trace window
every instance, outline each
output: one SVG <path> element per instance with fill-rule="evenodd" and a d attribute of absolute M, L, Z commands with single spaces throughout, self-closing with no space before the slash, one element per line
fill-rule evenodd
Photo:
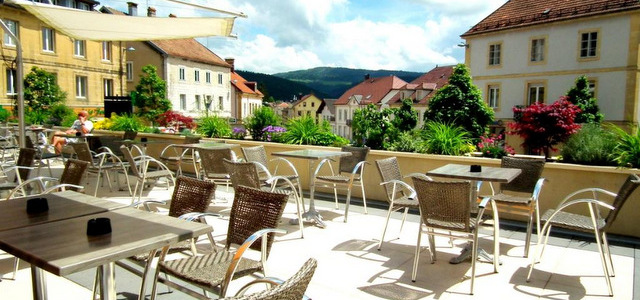
<path fill-rule="evenodd" d="M 307 103 L 305 102 L 303 102 L 303 107 L 306 107 L 307 105 Z"/>
<path fill-rule="evenodd" d="M 205 75 L 206 83 L 211 83 L 211 72 L 207 71 Z"/>
<path fill-rule="evenodd" d="M 42 50 L 46 52 L 55 52 L 55 32 L 52 28 L 44 27 L 42 29 Z"/>
<path fill-rule="evenodd" d="M 298 116 L 302 116 L 302 111 L 298 111 L 297 114 Z"/>
<path fill-rule="evenodd" d="M 199 70 L 195 70 L 194 73 L 194 78 L 195 82 L 199 82 L 200 80 L 200 72 Z"/>
<path fill-rule="evenodd" d="M 222 74 L 218 74 L 218 82 L 219 84 L 223 84 L 223 76 Z"/>
<path fill-rule="evenodd" d="M 103 41 L 102 44 L 102 60 L 105 61 L 111 61 L 111 42 L 105 41 Z"/>
<path fill-rule="evenodd" d="M 221 95 L 219 98 L 219 110 L 221 110 L 222 111 L 224 107 L 223 106 L 223 98 Z"/>
<path fill-rule="evenodd" d="M 72 8 L 74 7 L 74 1 L 70 0 L 58 0 L 53 3 L 55 3 L 60 6 Z"/>
<path fill-rule="evenodd" d="M 186 68 L 180 67 L 179 70 L 179 80 L 184 81 L 186 80 L 185 69 Z"/>
<path fill-rule="evenodd" d="M 111 79 L 104 79 L 104 97 L 113 96 L 113 80 Z"/>
<path fill-rule="evenodd" d="M 489 46 L 489 65 L 492 66 L 497 66 L 501 64 L 501 44 L 493 44 Z"/>
<path fill-rule="evenodd" d="M 186 95 L 184 94 L 180 94 L 180 110 L 182 111 L 186 111 L 186 106 L 187 108 L 186 101 Z"/>
<path fill-rule="evenodd" d="M 195 95 L 195 107 L 197 111 L 200 111 L 201 109 L 201 104 L 200 95 Z"/>
<path fill-rule="evenodd" d="M 81 98 L 86 99 L 87 97 L 87 85 L 88 81 L 86 76 L 76 76 L 76 98 Z"/>
<path fill-rule="evenodd" d="M 530 62 L 542 62 L 545 60 L 544 55 L 545 43 L 545 39 L 543 38 L 539 38 L 541 39 L 532 39 L 531 42 L 531 51 Z"/>
<path fill-rule="evenodd" d="M 211 95 L 207 95 L 206 98 L 205 103 L 207 111 L 211 109 L 212 97 Z"/>
<path fill-rule="evenodd" d="M 3 20 L 3 21 L 8 27 L 11 33 L 17 37 L 19 37 L 18 32 L 18 24 L 16 21 L 8 20 Z M 16 45 L 16 41 L 7 33 L 3 30 L 4 34 L 4 39 L 3 37 L 4 45 L 9 46 L 15 47 Z"/>
<path fill-rule="evenodd" d="M 598 31 L 594 32 L 581 32 L 580 53 L 580 58 L 593 58 L 597 57 L 598 53 L 597 49 L 598 45 Z"/>
<path fill-rule="evenodd" d="M 11 69 L 7 68 L 6 71 L 6 87 L 7 95 L 15 95 L 16 93 L 17 87 L 17 83 L 16 76 L 17 78 L 17 73 L 16 69 Z"/>
<path fill-rule="evenodd" d="M 597 85 L 595 80 L 589 80 L 588 82 L 588 86 L 591 96 L 594 97 L 596 96 L 596 87 Z"/>
<path fill-rule="evenodd" d="M 131 61 L 127 61 L 126 64 L 126 80 L 129 81 L 133 81 L 133 62 Z"/>
<path fill-rule="evenodd" d="M 529 83 L 528 86 L 528 92 L 527 105 L 530 105 L 536 102 L 544 103 L 544 100 L 545 88 L 543 83 Z"/>
<path fill-rule="evenodd" d="M 74 56 L 81 57 L 85 57 L 86 53 L 86 42 L 83 40 L 75 40 L 74 43 Z"/>
<path fill-rule="evenodd" d="M 311 107 L 315 107 L 315 102 L 312 102 L 311 105 Z"/>
<path fill-rule="evenodd" d="M 487 96 L 487 100 L 488 106 L 495 109 L 499 107 L 499 103 L 500 89 L 498 85 L 489 85 L 488 87 Z"/>
<path fill-rule="evenodd" d="M 89 11 L 90 9 L 90 8 L 89 4 L 82 2 L 77 2 L 77 7 L 76 7 L 77 9 Z"/>

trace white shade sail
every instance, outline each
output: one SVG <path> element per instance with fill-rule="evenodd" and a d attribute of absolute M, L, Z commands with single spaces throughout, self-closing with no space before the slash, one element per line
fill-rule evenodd
<path fill-rule="evenodd" d="M 235 17 L 183 17 L 179 18 L 165 17 L 148 17 L 106 14 L 93 11 L 86 11 L 41 3 L 21 0 L 7 0 L 7 2 L 19 5 L 38 18 L 61 33 L 78 40 L 117 41 L 136 41 L 178 39 L 214 36 L 230 36 L 234 22 Z"/>

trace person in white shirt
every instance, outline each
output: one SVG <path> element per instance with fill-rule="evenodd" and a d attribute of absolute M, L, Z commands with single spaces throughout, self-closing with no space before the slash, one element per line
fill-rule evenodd
<path fill-rule="evenodd" d="M 93 123 L 88 120 L 88 112 L 84 111 L 80 111 L 78 114 L 78 119 L 74 121 L 74 122 L 70 129 L 63 132 L 56 132 L 53 136 L 52 141 L 52 145 L 54 146 L 56 154 L 61 154 L 63 146 L 70 142 L 70 141 L 74 143 L 75 139 L 68 139 L 68 138 L 56 135 L 57 134 L 68 134 L 72 135 L 79 132 L 84 135 L 90 133 L 93 128 Z"/>

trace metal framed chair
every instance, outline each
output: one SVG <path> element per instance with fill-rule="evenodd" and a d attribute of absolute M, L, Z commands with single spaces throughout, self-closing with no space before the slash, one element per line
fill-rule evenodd
<path fill-rule="evenodd" d="M 31 170 L 33 170 L 32 164 L 33 165 L 37 150 L 29 148 L 20 148 L 17 160 L 15 164 L 8 164 L 2 165 L 2 170 L 0 176 L 0 180 L 4 181 L 0 183 L 0 191 L 10 191 L 21 185 L 25 181 L 29 178 Z M 26 192 L 23 187 L 20 192 L 25 195 Z M 11 171 L 15 174 L 11 180 Z"/>
<path fill-rule="evenodd" d="M 300 177 L 294 165 L 288 160 L 282 157 L 277 157 L 270 160 L 267 159 L 267 155 L 264 146 L 260 145 L 261 146 L 247 147 L 242 147 L 242 151 L 246 161 L 249 162 L 253 162 L 259 164 L 259 168 L 258 171 L 261 178 L 265 180 L 272 176 L 280 176 L 286 178 L 297 186 L 299 194 L 301 198 L 303 195 L 302 189 L 300 181 Z M 287 166 L 291 174 L 287 174 L 279 173 L 281 163 Z M 275 167 L 272 172 L 269 170 L 269 162 L 275 163 Z"/>
<path fill-rule="evenodd" d="M 556 208 L 545 211 L 541 218 L 542 226 L 541 234 L 538 236 L 539 256 L 533 255 L 526 281 L 529 282 L 536 261 L 541 259 L 553 226 L 588 233 L 593 233 L 597 244 L 601 262 L 608 288 L 609 296 L 614 296 L 610 276 L 615 276 L 615 273 L 607 239 L 607 233 L 623 206 L 640 184 L 640 176 L 631 173 L 627 178 L 617 193 L 599 188 L 587 188 L 576 191 L 565 197 Z M 566 211 L 585 205 L 589 212 L 589 216 Z M 612 205 L 600 199 L 601 197 L 613 199 Z M 603 208 L 609 210 L 608 214 L 604 216 Z"/>
<path fill-rule="evenodd" d="M 201 162 L 201 177 L 206 180 L 214 182 L 218 184 L 224 184 L 228 188 L 231 183 L 230 176 L 223 163 L 224 159 L 235 161 L 236 159 L 235 153 L 230 149 L 221 148 L 219 149 L 199 149 L 198 151 Z"/>
<path fill-rule="evenodd" d="M 17 140 L 15 136 L 7 125 L 0 129 L 0 159 L 2 163 L 7 163 L 7 159 L 10 158 L 15 161 L 17 158 L 17 153 L 19 150 L 19 146 Z"/>
<path fill-rule="evenodd" d="M 176 180 L 175 187 L 169 205 L 168 215 L 173 217 L 191 220 L 201 222 L 206 224 L 205 216 L 216 215 L 207 213 L 208 206 L 215 195 L 216 183 L 183 176 L 179 176 Z M 142 272 L 130 265 L 121 261 L 116 262 L 117 265 L 142 278 L 140 295 L 144 295 L 146 279 L 149 269 L 149 253 L 145 252 L 131 257 L 127 261 L 146 267 Z M 190 251 L 193 256 L 198 254 L 196 249 L 194 240 L 190 240 L 170 246 L 167 253 L 174 253 Z M 152 211 L 151 205 L 166 205 L 168 201 L 148 200 L 133 203 L 132 206 L 137 207 L 142 206 L 148 211 Z M 211 243 L 212 248 L 215 249 L 215 243 L 211 234 L 209 232 L 208 237 Z M 162 283 L 167 280 L 161 280 Z"/>
<path fill-rule="evenodd" d="M 78 159 L 89 163 L 89 166 L 87 170 L 89 174 L 97 174 L 97 179 L 94 191 L 94 196 L 96 196 L 99 185 L 102 177 L 104 173 L 111 192 L 113 189 L 109 175 L 109 171 L 115 171 L 122 170 L 126 175 L 126 169 L 119 158 L 109 152 L 104 152 L 96 154 L 90 151 L 89 145 L 85 142 L 80 143 L 71 143 L 69 144 L 73 149 Z M 129 185 L 127 178 L 127 186 Z"/>
<path fill-rule="evenodd" d="M 271 249 L 276 233 L 282 233 L 286 231 L 276 229 L 283 212 L 288 195 L 284 193 L 276 193 L 237 185 L 231 210 L 225 245 L 225 250 L 203 255 L 168 261 L 164 261 L 166 254 L 167 248 L 163 249 L 156 271 L 151 300 L 155 299 L 156 295 L 158 273 L 162 272 L 202 288 L 208 291 L 216 292 L 220 297 L 225 297 L 230 283 L 232 279 L 260 272 L 266 275 L 265 264 Z M 165 283 L 196 298 L 207 299 L 207 297 L 186 287 L 172 281 Z M 254 260 L 243 256 L 249 248 L 260 252 L 260 260 Z M 231 251 L 231 245 L 240 244 L 236 251 Z"/>
<path fill-rule="evenodd" d="M 443 182 L 434 181 L 429 178 L 412 177 L 418 200 L 421 218 L 418 237 L 415 252 L 412 276 L 412 282 L 416 280 L 421 244 L 421 239 L 423 231 L 429 236 L 429 246 L 431 263 L 435 263 L 436 257 L 435 236 L 466 240 L 472 242 L 471 275 L 470 294 L 473 294 L 475 277 L 475 271 L 478 249 L 478 239 L 480 224 L 487 204 L 491 203 L 492 209 L 496 209 L 495 202 L 488 197 L 484 197 L 480 205 L 473 198 L 472 184 L 468 181 Z M 494 254 L 493 258 L 494 272 L 498 272 L 499 242 L 499 226 L 496 214 L 494 212 Z M 472 205 L 478 208 L 477 216 L 472 216 Z"/>
<path fill-rule="evenodd" d="M 124 156 L 124 157 L 128 164 L 130 173 L 128 175 L 132 176 L 136 178 L 136 183 L 132 195 L 132 203 L 134 203 L 137 195 L 138 197 L 138 201 L 140 201 L 147 180 L 157 180 L 163 178 L 167 178 L 167 190 L 171 184 L 175 186 L 175 179 L 173 173 L 166 165 L 150 156 L 142 155 L 134 157 L 129 149 L 125 145 L 121 145 L 120 149 Z M 156 170 L 150 171 L 149 168 L 150 164 L 156 165 Z M 127 178 L 127 186 L 129 182 Z"/>
<path fill-rule="evenodd" d="M 27 196 L 24 192 L 26 190 L 30 190 L 29 195 L 42 194 L 47 194 L 52 192 L 68 190 L 81 191 L 85 188 L 81 184 L 88 167 L 90 163 L 74 159 L 68 159 L 65 163 L 65 167 L 60 177 L 60 178 L 45 177 L 41 176 L 26 180 L 21 184 L 13 189 L 9 193 L 6 199 Z"/>
<path fill-rule="evenodd" d="M 37 144 L 33 142 L 32 137 L 27 135 L 25 138 L 26 148 L 31 148 L 37 150 L 34 159 L 34 163 L 37 168 L 37 176 L 41 175 L 40 174 L 40 169 L 44 166 L 46 166 L 49 172 L 49 176 L 51 177 L 53 176 L 50 165 L 50 161 L 54 159 L 62 159 L 62 155 L 48 152 L 44 149 L 49 145 L 45 144 Z"/>
<path fill-rule="evenodd" d="M 326 187 L 333 188 L 334 192 L 335 204 L 336 209 L 338 209 L 338 202 L 337 189 L 345 189 L 347 192 L 344 221 L 346 223 L 347 221 L 352 189 L 355 185 L 361 188 L 365 214 L 368 213 L 367 208 L 365 191 L 362 179 L 364 175 L 364 168 L 367 163 L 366 159 L 370 150 L 370 147 L 357 147 L 345 146 L 341 148 L 341 152 L 350 152 L 351 156 L 342 156 L 339 161 L 336 173 L 331 165 L 332 159 L 324 159 L 318 164 L 313 176 L 315 180 L 310 188 L 311 198 L 314 198 L 314 192 L 317 187 Z M 324 165 L 329 167 L 331 175 L 319 175 Z"/>
<path fill-rule="evenodd" d="M 388 225 L 391 213 L 399 210 L 403 210 L 403 215 L 399 233 L 401 233 L 409 208 L 418 209 L 418 203 L 416 199 L 416 193 L 412 186 L 403 181 L 398 162 L 396 157 L 390 157 L 385 159 L 376 160 L 376 165 L 380 174 L 382 181 L 380 184 L 384 186 L 386 193 L 389 206 L 385 223 L 379 243 L 378 250 L 380 250 L 383 242 Z"/>
<path fill-rule="evenodd" d="M 175 145 L 178 144 L 170 144 L 163 149 L 159 157 L 159 161 L 160 161 L 167 166 L 174 166 L 177 170 L 176 175 L 182 175 L 182 164 L 188 163 L 193 165 L 197 177 L 199 174 L 198 164 L 200 163 L 198 155 L 196 150 L 190 149 L 183 149 Z M 185 136 L 183 144 L 190 144 L 199 143 L 201 136 Z"/>
<path fill-rule="evenodd" d="M 527 158 L 520 158 L 505 156 L 501 159 L 501 167 L 506 168 L 516 168 L 521 170 L 520 175 L 510 182 L 500 184 L 498 190 L 493 193 L 490 197 L 495 201 L 500 211 L 523 215 L 527 216 L 527 226 L 524 253 L 523 257 L 528 257 L 531 239 L 534 217 L 535 216 L 536 227 L 538 236 L 540 235 L 540 215 L 538 207 L 538 199 L 545 179 L 541 177 L 544 168 L 545 162 L 544 158 L 537 159 Z"/>
<path fill-rule="evenodd" d="M 222 298 L 224 300 L 256 300 L 279 299 L 311 299 L 305 296 L 305 293 L 317 266 L 317 261 L 311 257 L 292 277 L 285 281 L 275 278 L 270 277 L 257 279 L 250 282 L 241 288 L 239 292 L 233 297 Z M 271 288 L 263 291 L 246 295 L 244 294 L 249 287 L 258 284 L 265 284 L 265 283 L 271 286 Z"/>
<path fill-rule="evenodd" d="M 234 187 L 243 186 L 259 189 L 267 189 L 271 192 L 276 191 L 289 194 L 293 194 L 296 205 L 299 227 L 302 239 L 304 236 L 304 226 L 302 220 L 302 214 L 304 210 L 300 195 L 298 195 L 295 186 L 288 178 L 281 176 L 271 176 L 264 180 L 259 177 L 258 169 L 260 165 L 253 162 L 240 162 L 223 159 L 223 165 L 229 174 L 231 183 Z M 290 190 L 290 191 L 283 189 L 284 186 L 277 183 L 282 180 Z M 264 187 L 264 183 L 270 184 L 271 188 Z"/>

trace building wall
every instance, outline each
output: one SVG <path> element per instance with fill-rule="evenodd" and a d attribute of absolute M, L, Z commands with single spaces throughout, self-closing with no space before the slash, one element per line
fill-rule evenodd
<path fill-rule="evenodd" d="M 146 42 L 126 42 L 126 48 L 133 47 L 135 51 L 125 51 L 125 69 L 126 67 L 126 62 L 131 62 L 133 71 L 131 75 L 132 80 L 126 79 L 126 73 L 125 78 L 128 92 L 136 90 L 134 89 L 139 83 L 142 72 L 142 67 L 149 65 L 156 66 L 158 75 L 164 80 L 166 81 L 166 75 L 163 55 L 154 49 Z"/>
<path fill-rule="evenodd" d="M 178 111 L 190 116 L 195 117 L 203 115 L 206 109 L 205 100 L 210 97 L 211 103 L 209 109 L 209 113 L 214 113 L 222 117 L 231 117 L 231 99 L 230 68 L 220 67 L 212 65 L 190 61 L 178 58 L 169 57 L 167 60 L 167 98 L 172 102 L 173 110 Z M 180 102 L 181 95 L 185 95 L 186 99 L 186 107 L 182 110 Z M 185 80 L 180 80 L 179 75 L 180 68 L 185 68 Z M 211 75 L 211 83 L 206 83 L 206 74 L 209 71 Z M 199 81 L 195 81 L 195 71 L 199 69 Z M 199 107 L 195 97 L 200 96 L 199 103 Z M 223 76 L 220 84 L 219 82 L 219 74 Z"/>
<path fill-rule="evenodd" d="M 56 75 L 60 86 L 67 94 L 66 105 L 75 109 L 96 108 L 104 107 L 104 79 L 112 80 L 114 95 L 120 92 L 121 77 L 120 58 L 121 51 L 120 43 L 114 41 L 111 45 L 111 60 L 102 60 L 102 42 L 86 41 L 86 47 L 85 58 L 74 56 L 74 42 L 69 38 L 57 32 L 54 37 L 55 45 L 53 52 L 42 51 L 42 27 L 48 26 L 24 10 L 5 5 L 0 7 L 0 18 L 18 22 L 18 35 L 23 49 L 24 75 L 28 74 L 34 65 Z M 0 73 L 0 105 L 12 107 L 14 95 L 7 95 L 7 66 L 15 67 L 14 61 L 16 56 L 16 47 L 5 45 L 3 39 L 0 43 L 2 66 Z M 87 92 L 86 97 L 76 98 L 76 76 L 87 76 Z M 4 31 L 0 30 L 3 36 Z"/>
<path fill-rule="evenodd" d="M 621 122 L 637 122 L 638 116 L 637 66 L 639 14 L 630 12 L 551 23 L 472 36 L 467 38 L 466 63 L 470 68 L 474 82 L 482 91 L 486 102 L 489 85 L 500 86 L 499 107 L 495 110 L 497 119 L 509 119 L 513 117 L 512 108 L 516 105 L 524 105 L 527 100 L 527 87 L 529 83 L 539 82 L 545 85 L 545 102 L 550 103 L 556 100 L 570 89 L 578 76 L 585 75 L 595 83 L 595 95 L 606 121 Z M 598 31 L 599 53 L 595 59 L 579 59 L 580 33 L 585 31 Z M 530 62 L 531 40 L 540 37 L 545 39 L 545 58 L 543 62 L 535 63 Z M 502 55 L 500 66 L 489 66 L 489 45 L 500 42 Z"/>
<path fill-rule="evenodd" d="M 322 103 L 322 100 L 318 98 L 314 95 L 310 95 L 309 97 L 298 103 L 293 107 L 294 114 L 293 118 L 307 115 L 311 116 L 317 120 L 321 120 L 317 112 L 319 107 Z"/>

